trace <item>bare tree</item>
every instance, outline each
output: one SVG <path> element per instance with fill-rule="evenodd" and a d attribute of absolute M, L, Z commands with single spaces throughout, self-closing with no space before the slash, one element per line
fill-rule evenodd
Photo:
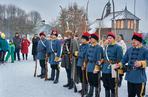
<path fill-rule="evenodd" d="M 37 22 L 41 20 L 41 18 L 40 14 L 36 11 L 31 11 L 31 12 L 27 14 L 28 13 L 24 12 L 26 11 L 14 5 L 0 5 L 0 31 L 1 31 L 5 32 L 8 37 L 10 37 L 8 36 L 12 37 L 12 34 L 16 32 L 21 32 L 19 33 L 27 34 L 28 32 L 32 33 L 33 32 L 33 28 L 34 28 Z"/>
<path fill-rule="evenodd" d="M 85 21 L 85 13 L 84 8 L 80 8 L 75 2 L 74 4 L 70 6 L 67 8 L 62 8 L 60 5 L 61 9 L 60 15 L 59 20 L 59 21 L 56 27 L 58 27 L 58 28 L 61 32 L 61 33 L 65 32 L 65 30 L 69 29 L 73 31 L 74 34 L 82 35 L 81 34 L 84 30 L 85 32 L 84 26 L 86 26 Z"/>
<path fill-rule="evenodd" d="M 41 21 L 41 17 L 39 13 L 36 11 L 32 11 L 28 14 L 28 18 L 32 23 L 34 25 L 38 24 L 36 23 L 40 21 Z"/>

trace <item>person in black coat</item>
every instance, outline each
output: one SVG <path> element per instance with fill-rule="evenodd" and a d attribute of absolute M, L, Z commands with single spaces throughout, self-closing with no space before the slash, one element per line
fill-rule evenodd
<path fill-rule="evenodd" d="M 14 37 L 13 38 L 13 42 L 15 46 L 14 59 L 15 61 L 16 59 L 16 55 L 18 59 L 18 61 L 20 61 L 20 57 L 21 43 L 22 40 L 19 33 L 17 32 L 16 32 Z"/>
<path fill-rule="evenodd" d="M 37 35 L 36 33 L 32 39 L 32 50 L 33 60 L 35 61 L 36 60 L 37 52 L 37 48 L 38 42 L 40 39 Z"/>

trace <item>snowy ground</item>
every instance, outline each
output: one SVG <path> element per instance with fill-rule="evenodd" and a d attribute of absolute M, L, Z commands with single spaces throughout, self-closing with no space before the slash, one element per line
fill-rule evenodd
<path fill-rule="evenodd" d="M 53 82 L 46 81 L 46 82 L 42 79 L 33 77 L 35 63 L 32 60 L 32 56 L 30 55 L 28 61 L 19 61 L 21 62 L 16 61 L 15 63 L 7 63 L 0 65 L 0 97 L 80 97 L 80 94 L 76 93 L 73 92 L 73 90 L 69 90 L 66 88 L 61 87 L 67 82 L 66 79 L 66 77 L 64 69 L 61 68 L 60 79 L 58 80 L 60 80 L 59 84 L 53 84 Z M 119 97 L 127 97 L 127 93 L 126 82 L 124 79 L 122 86 L 119 90 Z M 102 86 L 101 97 L 104 97 L 104 90 Z M 38 64 L 38 70 L 37 74 L 39 74 L 40 69 Z M 148 94 L 148 88 L 146 93 Z M 148 73 L 148 68 L 147 70 L 147 75 Z M 50 76 L 50 71 L 49 74 Z M 148 83 L 147 86 L 148 87 Z"/>

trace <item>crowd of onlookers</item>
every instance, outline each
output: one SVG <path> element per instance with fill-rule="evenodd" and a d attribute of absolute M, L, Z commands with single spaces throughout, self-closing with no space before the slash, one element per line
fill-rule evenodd
<path fill-rule="evenodd" d="M 19 33 L 16 32 L 14 37 L 12 38 L 14 39 L 7 40 L 4 32 L 0 32 L 0 64 L 7 62 L 8 62 L 10 57 L 11 57 L 11 63 L 14 63 L 15 59 L 16 60 L 20 61 L 21 60 L 20 55 L 20 51 L 22 55 L 22 59 L 24 60 L 26 59 L 27 61 L 28 55 L 28 47 L 30 46 L 30 42 L 27 38 L 26 35 L 25 35 L 21 37 L 19 34 Z"/>

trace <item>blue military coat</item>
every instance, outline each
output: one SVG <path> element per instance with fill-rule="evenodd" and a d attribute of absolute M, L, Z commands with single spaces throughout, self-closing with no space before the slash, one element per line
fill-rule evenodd
<path fill-rule="evenodd" d="M 116 44 L 112 44 L 114 45 L 109 45 L 105 47 L 104 54 L 104 61 L 105 61 L 102 65 L 102 73 L 111 73 L 111 66 L 109 62 L 107 62 L 108 60 L 109 58 L 109 60 L 113 62 L 113 64 L 121 61 L 121 60 L 123 56 L 123 51 L 121 47 L 122 46 L 120 46 Z M 108 56 L 108 59 L 107 58 Z"/>
<path fill-rule="evenodd" d="M 103 57 L 103 48 L 102 47 L 98 45 L 94 46 L 90 45 L 87 51 L 86 57 L 88 61 L 87 68 L 86 67 L 87 72 L 93 72 L 95 67 L 95 65 L 101 65 L 97 63 L 99 62 L 97 61 L 100 61 Z"/>
<path fill-rule="evenodd" d="M 130 82 L 133 83 L 142 83 L 147 81 L 146 72 L 145 73 L 145 68 L 138 68 L 134 67 L 135 60 L 136 61 L 141 61 L 143 60 L 148 61 L 148 51 L 147 49 L 143 47 L 139 48 L 135 48 L 131 47 L 132 48 L 129 48 L 125 54 L 125 55 L 122 60 L 122 64 L 125 65 L 127 63 L 129 64 L 127 65 L 131 67 L 134 68 L 126 72 L 126 76 L 125 79 Z"/>
<path fill-rule="evenodd" d="M 37 59 L 41 60 L 45 59 L 47 51 L 48 40 L 44 39 L 40 40 L 39 41 L 37 47 Z"/>
<path fill-rule="evenodd" d="M 84 62 L 87 51 L 89 47 L 89 44 L 82 44 L 79 48 L 78 54 L 78 58 L 77 65 L 78 67 L 82 67 Z"/>
<path fill-rule="evenodd" d="M 51 40 L 49 46 L 49 51 L 48 51 L 50 55 L 49 59 L 49 63 L 52 65 L 56 65 L 60 63 L 58 62 L 53 61 L 55 60 L 55 57 L 61 57 L 61 44 L 60 40 L 56 39 L 57 40 Z"/>

